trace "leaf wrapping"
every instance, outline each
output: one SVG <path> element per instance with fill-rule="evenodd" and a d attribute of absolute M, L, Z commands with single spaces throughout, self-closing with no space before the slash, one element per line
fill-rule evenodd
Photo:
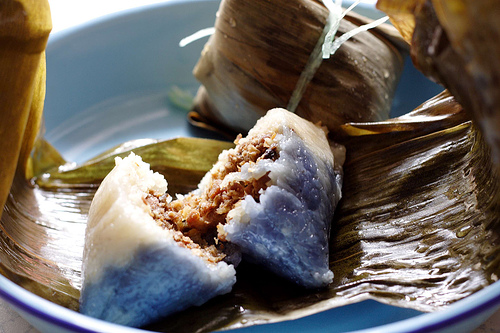
<path fill-rule="evenodd" d="M 216 31 L 208 41 L 194 70 L 194 75 L 203 85 L 198 91 L 194 108 L 197 114 L 192 113 L 190 119 L 207 123 L 213 127 L 225 127 L 234 132 L 246 132 L 268 110 L 275 107 L 287 107 L 298 80 L 323 32 L 328 12 L 320 1 L 307 0 L 293 1 L 239 1 L 225 0 L 221 2 L 215 25 Z M 315 123 L 321 121 L 334 135 L 340 125 L 352 121 L 376 121 L 388 118 L 392 98 L 403 67 L 405 48 L 392 30 L 382 26 L 369 31 L 361 33 L 344 43 L 331 59 L 324 60 L 306 89 L 295 113 Z M 339 35 L 370 21 L 359 15 L 350 13 L 340 22 Z"/>
<path fill-rule="evenodd" d="M 435 311 L 455 302 L 496 281 L 500 273 L 498 184 L 487 146 L 463 110 L 448 93 L 444 92 L 408 115 L 376 123 L 353 123 L 343 127 L 349 128 L 343 142 L 348 148 L 343 196 L 337 211 L 331 236 L 330 267 L 334 272 L 334 282 L 326 289 L 307 291 L 285 282 L 260 267 L 246 263 L 238 267 L 238 281 L 231 293 L 217 298 L 202 306 L 189 309 L 146 328 L 161 331 L 185 331 L 187 322 L 191 331 L 207 331 L 224 328 L 234 328 L 297 318 L 340 306 L 368 299 L 424 311 Z M 114 154 L 126 155 L 133 143 L 110 150 L 79 167 L 63 171 L 56 168 L 48 177 L 38 179 L 38 187 L 32 188 L 23 181 L 16 182 L 2 218 L 1 243 L 3 250 L 0 259 L 2 272 L 21 285 L 42 296 L 70 308 L 75 308 L 81 282 L 80 269 L 86 214 L 98 182 L 111 168 Z M 204 168 L 208 170 L 220 151 L 232 145 L 228 142 L 185 138 L 152 143 L 133 149 L 154 165 L 165 171 L 170 184 L 180 189 L 188 190 L 197 184 Z M 187 177 L 169 174 L 169 170 L 184 168 Z M 190 147 L 194 152 L 188 156 L 179 147 Z M 193 163 L 196 156 L 203 156 L 203 163 Z"/>
<path fill-rule="evenodd" d="M 492 149 L 492 156 L 498 172 L 500 172 L 500 117 L 500 94 L 499 90 L 500 70 L 500 49 L 497 42 L 500 35 L 500 23 L 497 18 L 500 14 L 500 2 L 490 0 L 469 1 L 461 0 L 407 0 L 403 1 L 379 0 L 376 7 L 386 12 L 411 44 L 411 54 L 414 65 L 427 76 L 441 83 L 448 89 L 474 120 L 477 127 L 482 131 L 486 141 Z M 409 27 L 406 22 L 411 22 Z"/>

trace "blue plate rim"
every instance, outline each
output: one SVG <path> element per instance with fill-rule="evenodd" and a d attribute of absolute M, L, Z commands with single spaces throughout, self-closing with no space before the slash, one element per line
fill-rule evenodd
<path fill-rule="evenodd" d="M 0 297 L 16 308 L 51 324 L 80 333 L 100 332 L 104 330 L 107 332 L 136 333 L 149 331 L 114 324 L 97 319 L 89 317 L 51 302 L 19 286 L 5 277 L 0 275 Z M 440 311 L 422 314 L 415 317 L 367 329 L 352 331 L 352 333 L 377 333 L 382 332 L 386 333 L 395 332 L 417 333 L 430 332 L 445 329 L 464 322 L 478 315 L 500 308 L 500 283 L 497 282 L 459 301 Z"/>

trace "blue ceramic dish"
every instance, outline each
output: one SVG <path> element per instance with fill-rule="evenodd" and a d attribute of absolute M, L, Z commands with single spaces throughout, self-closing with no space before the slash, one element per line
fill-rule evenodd
<path fill-rule="evenodd" d="M 150 137 L 155 138 L 166 138 L 178 136 L 198 136 L 203 135 L 186 125 L 185 113 L 174 107 L 168 93 L 175 89 L 195 93 L 198 85 L 191 73 L 205 41 L 198 41 L 184 48 L 177 46 L 181 39 L 200 29 L 212 26 L 219 1 L 201 0 L 176 0 L 135 10 L 122 12 L 51 36 L 47 50 L 47 91 L 45 114 L 47 131 L 46 138 L 69 160 L 81 162 L 115 145 L 128 140 Z M 500 284 L 498 282 L 440 312 L 422 314 L 416 311 L 388 306 L 371 300 L 331 310 L 293 321 L 247 328 L 241 332 L 356 332 L 360 333 L 391 332 L 470 332 L 500 308 Z M 38 297 L 0 275 L 0 296 L 40 331 L 45 333 L 92 332 L 113 332 L 128 333 L 145 331 L 112 324 L 85 316 Z M 408 62 L 394 102 L 394 115 L 406 112 L 443 90 L 417 72 Z M 362 14 L 379 15 L 372 7 L 364 6 Z"/>

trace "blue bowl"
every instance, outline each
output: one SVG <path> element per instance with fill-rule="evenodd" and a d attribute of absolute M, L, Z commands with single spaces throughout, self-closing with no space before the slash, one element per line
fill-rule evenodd
<path fill-rule="evenodd" d="M 194 95 L 199 85 L 190 73 L 198 59 L 205 40 L 197 41 L 183 48 L 177 46 L 180 40 L 194 32 L 213 25 L 219 2 L 208 0 L 174 0 L 112 15 L 75 28 L 56 33 L 51 36 L 47 49 L 47 93 L 45 107 L 46 137 L 69 161 L 82 162 L 124 141 L 149 137 L 162 139 L 180 136 L 204 136 L 186 123 L 186 113 L 174 104 L 168 93 L 177 89 Z M 373 301 L 368 301 L 330 310 L 297 320 L 245 328 L 240 332 L 285 332 L 290 331 L 313 332 L 454 332 L 470 332 L 500 308 L 500 283 L 496 283 L 440 311 L 425 314 L 412 310 L 389 306 Z M 41 332 L 52 333 L 65 332 L 145 332 L 144 330 L 129 328 L 94 319 L 64 308 L 31 293 L 0 275 L 0 296 Z M 393 116 L 405 113 L 442 90 L 419 73 L 408 61 L 394 101 Z M 381 16 L 371 6 L 361 6 L 364 15 Z"/>

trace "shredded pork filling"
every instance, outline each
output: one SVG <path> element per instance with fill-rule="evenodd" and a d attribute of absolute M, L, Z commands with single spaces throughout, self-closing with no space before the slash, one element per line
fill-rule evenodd
<path fill-rule="evenodd" d="M 144 200 L 151 208 L 151 213 L 157 224 L 164 228 L 171 230 L 174 234 L 174 239 L 183 246 L 199 252 L 199 255 L 212 262 L 218 262 L 224 259 L 227 248 L 225 244 L 217 239 L 217 225 L 225 223 L 227 214 L 237 202 L 241 200 L 247 195 L 251 195 L 258 202 L 260 191 L 268 188 L 270 177 L 266 174 L 258 179 L 233 182 L 222 186 L 223 180 L 228 174 L 241 171 L 241 167 L 247 163 L 256 163 L 262 159 L 276 160 L 279 156 L 274 142 L 275 134 L 271 134 L 241 142 L 241 135 L 234 142 L 238 145 L 228 153 L 228 158 L 222 171 L 212 173 L 212 186 L 204 192 L 198 195 L 191 193 L 184 196 L 180 195 L 174 201 L 168 193 L 158 196 L 151 193 L 146 196 Z"/>

